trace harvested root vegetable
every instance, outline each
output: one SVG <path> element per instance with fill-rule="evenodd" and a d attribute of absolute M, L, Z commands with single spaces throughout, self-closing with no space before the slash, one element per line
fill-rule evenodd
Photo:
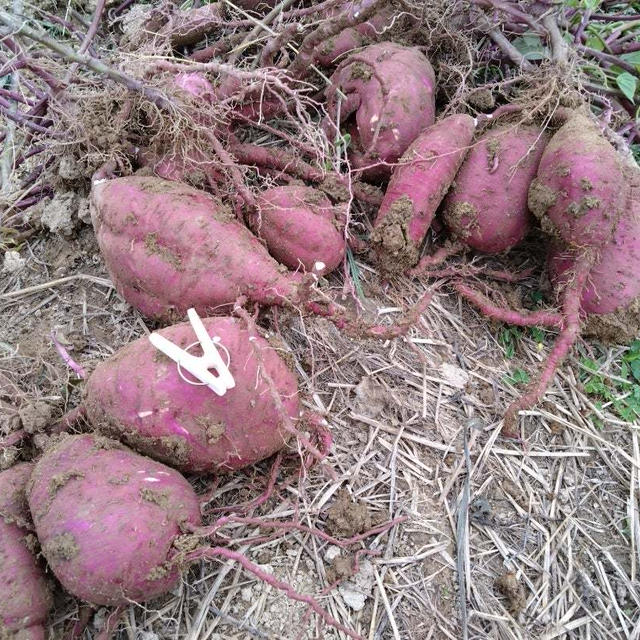
<path fill-rule="evenodd" d="M 145 337 L 131 343 L 97 367 L 87 382 L 85 404 L 88 419 L 95 428 L 126 443 L 134 449 L 186 472 L 217 473 L 241 468 L 270 456 L 285 445 L 291 434 L 284 422 L 297 420 L 300 412 L 296 378 L 272 346 L 263 338 L 251 335 L 239 319 L 223 317 L 202 319 L 209 336 L 219 338 L 230 359 L 229 369 L 235 380 L 235 386 L 220 397 L 206 386 L 190 384 L 181 375 L 175 363 L 164 356 Z M 190 323 L 182 323 L 162 330 L 160 334 L 183 349 L 197 341 Z M 190 374 L 182 372 L 188 380 L 194 381 Z"/>
<path fill-rule="evenodd" d="M 43 553 L 56 577 L 71 594 L 95 605 L 121 605 L 154 598 L 173 588 L 179 579 L 179 570 L 170 563 L 175 551 L 172 545 L 185 524 L 200 525 L 199 502 L 189 483 L 175 470 L 131 451 L 115 441 L 92 435 L 67 436 L 44 453 L 35 466 L 27 492 L 29 505 Z"/>
<path fill-rule="evenodd" d="M 559 238 L 565 246 L 580 248 L 599 248 L 611 241 L 625 204 L 629 187 L 621 158 L 612 146 L 601 134 L 598 126 L 585 114 L 577 113 L 570 118 L 557 132 L 548 144 L 540 161 L 536 179 L 532 182 L 529 194 L 529 208 L 540 220 L 544 230 Z"/>
<path fill-rule="evenodd" d="M 256 235 L 264 239 L 271 254 L 281 263 L 294 270 L 303 268 L 307 271 L 321 275 L 329 273 L 338 267 L 344 259 L 346 244 L 344 234 L 340 231 L 335 210 L 327 197 L 321 192 L 313 188 L 295 185 L 270 188 L 262 193 L 257 199 L 258 211 L 251 216 L 250 224 Z"/>
<path fill-rule="evenodd" d="M 375 219 L 372 239 L 377 262 L 385 272 L 401 272 L 416 264 L 423 241 L 439 205 L 453 181 L 470 145 L 475 129 L 473 118 L 467 115 L 455 115 L 446 118 L 422 132 L 405 153 L 393 173 L 382 203 Z"/>
<path fill-rule="evenodd" d="M 53 602 L 43 570 L 38 563 L 32 546 L 28 538 L 31 520 L 25 496 L 25 488 L 33 470 L 33 465 L 29 463 L 20 463 L 0 474 L 0 636 L 25 640 L 40 640 L 45 638 L 44 625 Z"/>
<path fill-rule="evenodd" d="M 455 179 L 455 185 L 445 199 L 443 218 L 446 225 L 453 235 L 461 244 L 486 253 L 497 253 L 513 247 L 522 240 L 530 228 L 531 219 L 527 204 L 528 190 L 537 170 L 546 142 L 545 136 L 539 128 L 531 126 L 502 127 L 491 130 L 480 138 L 470 151 Z"/>
<path fill-rule="evenodd" d="M 581 312 L 585 307 L 607 309 L 613 304 L 608 288 L 592 290 L 600 300 L 598 305 L 590 295 L 589 282 L 593 268 L 598 265 L 593 277 L 596 283 L 622 277 L 637 259 L 637 247 L 634 234 L 638 226 L 632 216 L 622 223 L 621 218 L 625 206 L 630 207 L 631 189 L 621 158 L 613 147 L 600 135 L 598 127 L 585 115 L 578 113 L 572 115 L 553 137 L 542 155 L 536 180 L 530 185 L 529 206 L 541 221 L 543 228 L 552 233 L 571 254 L 571 266 L 567 265 L 561 292 L 562 328 L 539 376 L 506 411 L 503 432 L 514 436 L 519 411 L 531 407 L 541 400 L 557 369 L 563 361 L 580 333 Z M 618 296 L 622 303 L 621 293 L 631 297 L 637 284 L 633 283 L 628 289 L 620 289 Z M 598 256 L 604 254 L 606 261 L 598 262 Z M 620 234 L 614 241 L 618 228 Z"/>
<path fill-rule="evenodd" d="M 405 47 L 394 43 L 381 43 L 369 46 L 349 56 L 335 71 L 327 95 L 328 120 L 325 126 L 331 140 L 340 138 L 340 127 L 346 127 L 351 139 L 348 152 L 353 167 L 358 168 L 368 167 L 364 173 L 368 178 L 387 178 L 392 170 L 389 165 L 396 162 L 423 129 L 433 124 L 435 117 L 435 100 L 434 96 L 435 78 L 433 68 L 425 56 L 416 48 Z M 346 99 L 340 100 L 339 91 L 346 95 Z"/>
<path fill-rule="evenodd" d="M 183 319 L 188 308 L 194 307 L 201 316 L 220 312 L 220 307 L 232 304 L 242 295 L 262 304 L 280 304 L 296 298 L 297 280 L 271 257 L 264 246 L 218 200 L 207 194 L 182 184 L 152 177 L 132 176 L 124 178 L 94 181 L 91 194 L 91 215 L 99 246 L 110 274 L 120 294 L 146 316 L 160 320 Z"/>

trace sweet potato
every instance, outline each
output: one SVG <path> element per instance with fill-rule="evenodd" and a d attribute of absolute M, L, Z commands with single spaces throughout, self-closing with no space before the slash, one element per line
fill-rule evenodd
<path fill-rule="evenodd" d="M 354 27 L 347 28 L 322 43 L 314 55 L 318 63 L 323 66 L 329 66 L 336 63 L 341 56 L 350 51 L 363 47 L 379 38 L 392 23 L 394 18 L 394 12 L 388 9 L 383 9 L 372 16 L 366 21 Z"/>
<path fill-rule="evenodd" d="M 349 156 L 354 168 L 361 168 L 381 162 L 363 172 L 368 178 L 387 178 L 392 168 L 387 163 L 395 163 L 423 129 L 433 124 L 435 117 L 435 100 L 434 96 L 435 76 L 430 61 L 416 48 L 406 47 L 393 43 L 380 43 L 366 47 L 361 51 L 350 55 L 336 70 L 331 78 L 332 82 L 327 91 L 327 103 L 328 119 L 325 123 L 325 129 L 332 140 L 338 137 L 336 126 L 344 125 L 351 137 Z M 346 95 L 346 100 L 339 101 L 338 90 Z"/>
<path fill-rule="evenodd" d="M 629 189 L 621 159 L 613 147 L 600 133 L 598 126 L 586 114 L 576 113 L 554 135 L 542 155 L 536 179 L 532 182 L 529 194 L 529 205 L 532 212 L 539 218 L 544 229 L 559 237 L 566 247 L 592 248 L 599 248 L 611 241 L 628 195 Z"/>
<path fill-rule="evenodd" d="M 380 208 L 375 219 L 372 240 L 377 261 L 383 270 L 390 272 L 400 272 L 416 264 L 422 243 L 439 205 L 450 186 L 466 154 L 475 130 L 473 119 L 467 115 L 455 115 L 446 118 L 422 132 L 405 153 L 393 173 Z"/>
<path fill-rule="evenodd" d="M 31 519 L 25 496 L 25 488 L 34 466 L 29 463 L 20 463 L 0 474 L 0 636 L 4 639 L 7 632 L 23 640 L 40 640 L 45 638 L 44 627 L 52 602 L 51 593 L 42 568 L 38 564 L 33 548 L 28 539 Z"/>
<path fill-rule="evenodd" d="M 262 304 L 280 304 L 295 297 L 297 286 L 295 274 L 290 274 L 270 256 L 265 248 L 219 201 L 207 194 L 185 185 L 152 177 L 132 176 L 125 178 L 94 181 L 91 194 L 91 215 L 99 245 L 108 270 L 120 294 L 146 316 L 160 320 L 183 319 L 188 308 L 195 307 L 199 314 L 220 313 L 220 307 L 231 304 L 242 295 Z"/>
<path fill-rule="evenodd" d="M 632 200 L 625 209 L 616 227 L 612 240 L 600 250 L 598 260 L 589 272 L 588 283 L 581 295 L 581 309 L 588 314 L 608 314 L 626 309 L 640 294 L 640 200 Z M 576 250 L 569 250 L 556 243 L 551 250 L 548 261 L 548 268 L 552 280 L 560 290 L 566 283 L 567 278 L 574 268 Z"/>
<path fill-rule="evenodd" d="M 238 319 L 224 317 L 203 319 L 204 324 L 210 336 L 217 336 L 230 355 L 230 369 L 237 385 L 220 397 L 207 387 L 189 384 L 180 375 L 174 362 L 163 356 L 145 337 L 133 342 L 97 367 L 87 382 L 85 404 L 89 421 L 97 429 L 124 442 L 138 451 L 186 472 L 219 472 L 232 470 L 257 462 L 285 446 L 288 436 L 265 376 L 272 380 L 288 417 L 295 420 L 299 413 L 296 378 L 266 339 L 253 339 Z M 184 348 L 197 341 L 190 323 L 182 323 L 160 331 L 161 335 Z M 255 355 L 256 348 L 261 353 L 260 359 Z"/>
<path fill-rule="evenodd" d="M 531 126 L 501 126 L 486 133 L 474 144 L 455 179 L 455 185 L 445 200 L 443 215 L 444 222 L 453 235 L 465 245 L 482 252 L 495 253 L 509 249 L 521 241 L 530 228 L 531 220 L 527 205 L 528 190 L 536 172 L 547 139 L 539 128 Z"/>
<path fill-rule="evenodd" d="M 70 594 L 95 605 L 118 605 L 147 600 L 160 595 L 174 587 L 180 574 L 170 562 L 175 552 L 173 543 L 185 523 L 200 525 L 199 501 L 189 483 L 175 470 L 135 453 L 114 441 L 92 435 L 66 436 L 44 453 L 35 466 L 27 491 L 29 505 L 43 554 L 56 577 Z"/>
<path fill-rule="evenodd" d="M 321 192 L 313 188 L 296 185 L 273 187 L 261 193 L 257 200 L 258 210 L 251 218 L 250 224 L 256 235 L 264 239 L 271 254 L 281 263 L 294 270 L 303 268 L 321 275 L 331 272 L 341 264 L 344 258 L 346 244 L 344 234 L 340 231 L 335 211 L 327 197 Z"/>

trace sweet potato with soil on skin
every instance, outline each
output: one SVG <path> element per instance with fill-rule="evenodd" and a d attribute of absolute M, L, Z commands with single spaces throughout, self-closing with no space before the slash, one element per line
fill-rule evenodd
<path fill-rule="evenodd" d="M 448 190 L 467 152 L 475 131 L 474 121 L 469 115 L 453 115 L 439 122 L 422 132 L 405 153 L 392 175 L 382 203 L 374 221 L 372 239 L 377 262 L 386 272 L 401 272 L 416 264 L 423 241 L 437 209 Z"/>
<path fill-rule="evenodd" d="M 222 312 L 221 307 L 232 304 L 242 295 L 260 304 L 276 305 L 295 298 L 298 289 L 296 276 L 274 260 L 257 238 L 232 215 L 225 206 L 210 195 L 182 184 L 151 177 L 132 176 L 93 182 L 91 194 L 91 215 L 98 242 L 107 267 L 118 292 L 131 304 L 148 317 L 160 320 L 183 319 L 188 308 L 193 307 L 203 316 Z"/>
<path fill-rule="evenodd" d="M 262 192 L 257 199 L 258 211 L 250 217 L 250 226 L 257 235 L 265 240 L 270 253 L 281 263 L 294 270 L 303 268 L 307 271 L 323 275 L 331 272 L 341 264 L 344 258 L 346 245 L 344 234 L 339 230 L 336 212 L 328 198 L 321 192 L 313 188 L 296 185 L 273 187 Z"/>
<path fill-rule="evenodd" d="M 265 373 L 273 381 L 287 416 L 294 422 L 300 413 L 296 378 L 274 348 L 264 339 L 252 339 L 240 320 L 224 317 L 202 319 L 209 336 L 218 337 L 231 358 L 229 368 L 237 385 L 220 397 L 207 387 L 189 384 L 179 374 L 176 364 L 159 351 L 144 337 L 128 345 L 96 368 L 87 383 L 84 403 L 89 421 L 96 429 L 125 443 L 134 449 L 185 472 L 216 473 L 238 469 L 264 459 L 282 448 L 288 440 L 288 434 L 265 377 Z M 161 335 L 183 348 L 197 341 L 190 323 L 182 323 L 159 331 Z M 262 364 L 253 350 L 260 349 Z M 193 380 L 189 373 L 183 373 L 188 379 Z"/>
<path fill-rule="evenodd" d="M 170 562 L 175 552 L 173 542 L 181 533 L 183 524 L 200 525 L 200 509 L 198 499 L 189 483 L 176 471 L 162 464 L 137 454 L 115 441 L 93 435 L 65 436 L 44 453 L 35 466 L 27 491 L 29 505 L 43 554 L 54 574 L 68 592 L 94 605 L 122 605 L 134 601 L 145 601 L 166 593 L 175 586 L 180 573 Z"/>
<path fill-rule="evenodd" d="M 481 252 L 496 253 L 507 250 L 519 243 L 530 229 L 531 219 L 527 204 L 529 186 L 535 176 L 547 138 L 537 126 L 502 126 L 482 135 L 469 152 L 456 177 L 454 186 L 445 199 L 443 217 L 445 224 L 455 238 L 463 244 Z"/>
<path fill-rule="evenodd" d="M 28 539 L 31 520 L 25 494 L 25 489 L 34 466 L 29 463 L 20 463 L 0 474 L 0 636 L 25 640 L 43 640 L 45 636 L 44 626 L 52 603 L 52 597 L 42 568 L 39 564 L 31 544 Z"/>
<path fill-rule="evenodd" d="M 554 135 L 542 155 L 536 179 L 532 182 L 529 194 L 529 208 L 540 219 L 543 229 L 556 236 L 568 247 L 584 248 L 588 247 L 597 248 L 604 246 L 612 239 L 628 195 L 629 189 L 621 158 L 613 147 L 601 134 L 598 126 L 586 115 L 577 112 Z"/>
<path fill-rule="evenodd" d="M 331 78 L 332 82 L 327 92 L 327 109 L 329 116 L 324 126 L 330 140 L 335 140 L 338 136 L 336 124 L 346 129 L 352 138 L 348 152 L 353 168 L 361 168 L 378 162 L 394 164 L 423 129 L 433 124 L 435 117 L 435 75 L 429 60 L 416 48 L 406 47 L 393 43 L 381 43 L 369 46 L 349 56 L 336 70 Z M 372 179 L 389 177 L 391 167 L 381 164 L 365 170 L 364 175 Z M 342 101 L 338 110 L 338 90 L 348 96 Z"/>
<path fill-rule="evenodd" d="M 314 54 L 318 63 L 323 66 L 330 66 L 336 63 L 338 58 L 351 51 L 363 47 L 380 38 L 385 30 L 392 25 L 395 13 L 388 9 L 383 9 L 369 18 L 366 22 L 345 29 L 322 43 Z M 335 15 L 336 11 L 328 13 Z"/>

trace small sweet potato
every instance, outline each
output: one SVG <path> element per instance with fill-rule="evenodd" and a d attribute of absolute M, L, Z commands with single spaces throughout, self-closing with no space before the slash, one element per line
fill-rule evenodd
<path fill-rule="evenodd" d="M 9 638 L 13 637 L 25 640 L 44 640 L 44 626 L 52 603 L 51 593 L 42 568 L 37 561 L 33 548 L 28 538 L 31 519 L 25 496 L 25 489 L 33 468 L 31 463 L 20 463 L 0 474 L 0 635 L 3 639 L 7 631 Z"/>
<path fill-rule="evenodd" d="M 439 205 L 454 179 L 473 137 L 475 128 L 473 119 L 467 115 L 453 115 L 433 125 L 422 132 L 405 153 L 393 173 L 380 208 L 375 219 L 372 240 L 377 261 L 383 270 L 390 272 L 401 272 L 416 264 L 422 243 Z"/>
<path fill-rule="evenodd" d="M 335 211 L 331 203 L 323 193 L 313 188 L 296 185 L 268 188 L 257 197 L 258 212 L 251 216 L 250 224 L 255 234 L 264 239 L 271 254 L 281 263 L 294 270 L 303 268 L 321 275 L 329 273 L 339 266 L 344 259 L 346 243 L 344 235 L 339 229 Z"/>
<path fill-rule="evenodd" d="M 281 304 L 296 297 L 297 285 L 295 274 L 289 273 L 270 256 L 264 246 L 218 201 L 210 195 L 182 184 L 152 177 L 133 176 L 93 182 L 91 194 L 91 215 L 98 242 L 108 270 L 120 294 L 146 316 L 161 320 L 183 319 L 188 308 L 193 307 L 202 315 L 221 312 L 220 307 L 234 303 L 241 295 L 263 304 Z"/>
<path fill-rule="evenodd" d="M 453 235 L 464 244 L 476 250 L 488 253 L 497 253 L 512 247 L 522 240 L 530 228 L 531 219 L 527 204 L 529 186 L 535 176 L 546 141 L 545 135 L 539 128 L 531 126 L 501 126 L 486 133 L 474 144 L 455 179 L 455 185 L 444 201 L 443 220 Z"/>
<path fill-rule="evenodd" d="M 230 371 L 237 385 L 220 397 L 207 387 L 189 384 L 180 376 L 176 364 L 161 353 L 145 337 L 133 342 L 97 367 L 87 382 L 85 404 L 89 421 L 97 429 L 124 442 L 136 450 L 186 472 L 221 472 L 241 468 L 271 455 L 284 446 L 288 437 L 265 376 L 272 380 L 288 417 L 296 421 L 299 413 L 296 377 L 266 340 L 252 338 L 239 320 L 225 317 L 202 319 L 209 335 L 218 337 L 230 356 Z M 160 334 L 184 348 L 197 341 L 190 323 L 182 323 L 162 330 Z M 255 349 L 260 351 L 262 363 L 256 355 Z M 187 379 L 194 379 L 186 372 Z"/>
<path fill-rule="evenodd" d="M 44 453 L 35 466 L 27 491 L 29 505 L 43 554 L 54 574 L 69 593 L 94 605 L 120 605 L 154 598 L 173 588 L 178 580 L 180 571 L 170 562 L 176 552 L 172 542 L 182 533 L 181 526 L 186 523 L 198 526 L 200 522 L 199 502 L 191 486 L 177 471 L 133 452 L 115 441 L 93 435 L 66 436 Z"/>
<path fill-rule="evenodd" d="M 324 127 L 332 141 L 339 136 L 336 125 L 345 127 L 350 135 L 349 157 L 354 168 L 361 168 L 380 163 L 365 170 L 364 175 L 370 178 L 387 178 L 392 168 L 387 163 L 395 163 L 423 129 L 433 124 L 435 117 L 435 74 L 429 61 L 418 49 L 387 42 L 371 45 L 349 56 L 336 70 L 331 78 L 332 82 L 327 92 L 328 119 Z M 337 91 L 346 95 L 346 99 L 340 102 Z"/>
<path fill-rule="evenodd" d="M 612 146 L 601 134 L 598 126 L 586 114 L 576 113 L 553 135 L 541 158 L 536 179 L 532 182 L 529 194 L 529 205 L 531 210 L 541 221 L 543 229 L 557 236 L 568 247 L 584 248 L 589 247 L 596 248 L 603 247 L 612 239 L 629 192 L 621 158 Z"/>

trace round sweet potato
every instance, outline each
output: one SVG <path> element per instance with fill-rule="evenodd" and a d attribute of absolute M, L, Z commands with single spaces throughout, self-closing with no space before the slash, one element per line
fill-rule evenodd
<path fill-rule="evenodd" d="M 136 450 L 186 472 L 221 472 L 237 469 L 258 461 L 274 453 L 285 445 L 288 436 L 264 375 L 268 375 L 274 383 L 287 415 L 294 420 L 298 418 L 299 410 L 296 378 L 275 350 L 265 339 L 253 339 L 240 321 L 233 318 L 208 318 L 202 320 L 210 336 L 218 337 L 230 356 L 230 371 L 237 385 L 220 397 L 207 387 L 189 384 L 180 376 L 176 364 L 161 353 L 145 337 L 133 342 L 97 367 L 87 382 L 85 404 L 89 421 L 97 429 L 124 442 Z M 160 331 L 161 335 L 184 348 L 197 341 L 190 323 L 182 323 Z M 258 348 L 262 360 L 261 364 L 254 350 Z M 183 373 L 188 379 L 194 380 L 188 373 Z"/>
<path fill-rule="evenodd" d="M 544 229 L 557 236 L 568 247 L 584 248 L 588 247 L 601 248 L 612 239 L 629 193 L 629 188 L 620 156 L 605 138 L 591 118 L 581 113 L 575 113 L 553 136 L 542 155 L 536 179 L 532 182 L 529 194 L 529 205 L 532 212 L 539 218 Z"/>
<path fill-rule="evenodd" d="M 330 119 L 324 124 L 331 140 L 337 138 L 336 124 L 345 126 L 351 137 L 349 157 L 353 166 L 359 168 L 380 163 L 367 169 L 363 174 L 370 178 L 387 178 L 392 170 L 388 163 L 395 163 L 423 129 L 433 124 L 435 117 L 435 74 L 429 61 L 418 49 L 387 42 L 371 45 L 349 56 L 338 68 L 331 77 L 332 82 L 327 92 L 327 109 Z M 346 95 L 346 99 L 339 104 L 338 91 Z"/>
<path fill-rule="evenodd" d="M 531 126 L 501 126 L 486 133 L 474 144 L 455 179 L 455 185 L 444 201 L 443 220 L 454 236 L 464 244 L 481 252 L 496 253 L 509 249 L 521 241 L 529 230 L 531 220 L 527 205 L 527 198 L 529 187 L 536 173 L 546 140 L 545 136 L 539 128 Z"/>
<path fill-rule="evenodd" d="M 27 492 L 29 505 L 43 553 L 56 577 L 70 594 L 95 605 L 120 605 L 154 598 L 173 588 L 178 580 L 180 571 L 170 563 L 175 552 L 173 543 L 185 522 L 197 526 L 200 522 L 199 501 L 191 486 L 177 471 L 133 452 L 114 441 L 92 435 L 66 436 L 44 453 L 35 466 Z"/>
<path fill-rule="evenodd" d="M 375 219 L 372 240 L 377 261 L 383 270 L 389 272 L 401 272 L 416 264 L 422 243 L 440 203 L 451 185 L 471 143 L 475 129 L 473 118 L 467 115 L 453 115 L 439 122 L 422 132 L 405 153 L 393 173 L 380 208 Z"/>
<path fill-rule="evenodd" d="M 20 463 L 0 474 L 0 636 L 4 638 L 6 632 L 15 633 L 17 638 L 25 640 L 40 640 L 45 638 L 44 626 L 52 603 L 51 593 L 42 568 L 38 564 L 33 548 L 28 539 L 31 518 L 25 496 L 25 488 L 34 466 L 29 463 Z"/>
<path fill-rule="evenodd" d="M 133 176 L 93 182 L 91 196 L 91 215 L 98 242 L 107 267 L 119 293 L 146 316 L 160 320 L 183 319 L 188 308 L 194 307 L 201 316 L 221 312 L 220 307 L 232 304 L 242 295 L 262 304 L 283 304 L 288 300 L 294 299 L 297 291 L 297 279 L 271 257 L 264 246 L 218 201 L 210 195 L 182 184 L 153 177 Z"/>
<path fill-rule="evenodd" d="M 313 188 L 296 185 L 273 187 L 261 193 L 257 200 L 258 213 L 251 217 L 251 226 L 256 235 L 264 239 L 271 254 L 281 263 L 294 270 L 303 268 L 321 275 L 329 273 L 338 267 L 344 259 L 346 243 L 344 236 L 338 228 L 335 211 L 327 197 L 321 192 Z"/>

